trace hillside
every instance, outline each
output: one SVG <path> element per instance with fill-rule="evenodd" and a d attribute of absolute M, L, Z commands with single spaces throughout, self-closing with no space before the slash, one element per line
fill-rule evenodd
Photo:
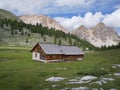
<path fill-rule="evenodd" d="M 0 10 L 0 16 L 1 18 L 5 18 L 13 20 L 20 20 L 19 17 L 16 16 L 12 13 L 8 11 L 1 9 Z"/>
<path fill-rule="evenodd" d="M 25 22 L 13 20 L 4 18 L 0 18 L 0 45 L 4 45 L 5 47 L 5 45 L 14 46 L 31 47 L 33 47 L 37 42 L 52 43 L 66 45 L 76 45 L 82 48 L 83 49 L 89 48 L 90 49 L 94 49 L 95 47 L 86 41 L 85 40 L 81 40 L 76 36 L 69 33 L 66 33 L 62 31 L 58 30 L 56 30 L 53 28 L 50 29 L 50 28 L 42 26 L 41 24 L 34 25 L 28 24 L 23 23 Z"/>

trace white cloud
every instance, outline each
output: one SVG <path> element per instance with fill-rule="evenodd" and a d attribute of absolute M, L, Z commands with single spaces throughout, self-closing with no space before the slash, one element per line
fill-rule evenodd
<path fill-rule="evenodd" d="M 16 11 L 20 14 L 31 14 L 39 12 L 38 11 L 46 6 L 47 6 L 48 3 L 46 2 L 49 0 L 45 0 L 47 1 L 45 2 L 42 0 L 36 0 L 38 1 L 32 0 L 0 0 L 0 8 L 2 8 L 7 10 L 14 11 L 12 12 Z"/>
<path fill-rule="evenodd" d="M 46 14 L 51 14 L 63 12 L 61 13 L 70 12 L 72 13 L 73 12 L 73 8 L 76 8 L 74 7 L 79 6 L 79 8 L 82 6 L 86 6 L 86 7 L 92 4 L 92 2 L 93 4 L 95 0 L 0 0 L 0 8 L 8 10 L 14 12 L 15 14 L 17 13 L 18 15 L 27 14 L 39 14 L 37 13 Z M 60 8 L 62 7 L 63 9 Z"/>
<path fill-rule="evenodd" d="M 87 27 L 93 27 L 94 26 L 101 21 L 102 17 L 103 19 L 104 17 L 101 12 L 96 12 L 98 13 L 92 14 L 91 12 L 87 12 L 89 13 L 86 13 L 84 17 L 80 16 L 74 16 L 71 18 L 67 18 L 59 17 L 53 18 L 58 22 L 62 25 L 62 26 L 66 28 L 66 29 L 73 30 L 77 28 L 81 25 L 83 25 Z"/>
<path fill-rule="evenodd" d="M 88 12 L 83 16 L 85 17 L 79 16 L 74 16 L 70 18 L 56 17 L 57 18 L 53 18 L 58 22 L 64 27 L 67 29 L 72 30 L 73 30 L 77 28 L 81 25 L 83 25 L 89 28 L 90 27 L 94 27 L 97 23 L 102 22 L 107 26 L 116 28 L 120 28 L 120 9 L 117 10 L 110 14 L 104 15 L 100 12 L 96 12 L 94 15 L 92 12 Z"/>
<path fill-rule="evenodd" d="M 113 14 L 106 15 L 103 21 L 103 24 L 104 22 L 107 26 L 116 27 L 116 28 L 120 27 L 120 9 L 117 10 L 112 13 Z"/>
<path fill-rule="evenodd" d="M 18 15 L 29 14 L 58 14 L 79 13 L 89 11 L 89 6 L 94 4 L 96 0 L 0 0 L 0 8 L 2 8 L 13 12 Z M 117 8 L 117 10 L 112 13 L 107 15 L 103 15 L 101 12 L 97 12 L 93 14 L 92 12 L 87 12 L 83 17 L 79 15 L 80 16 L 74 16 L 70 18 L 58 17 L 55 18 L 56 22 L 57 21 L 63 26 L 68 29 L 72 30 L 77 28 L 81 25 L 87 26 L 88 27 L 92 27 L 94 26 L 102 20 L 100 19 L 104 20 L 102 22 L 106 24 L 107 26 L 111 26 L 116 28 L 120 28 L 120 4 L 113 8 Z M 95 7 L 97 8 L 96 5 Z"/>
<path fill-rule="evenodd" d="M 92 4 L 96 1 L 94 0 L 56 0 L 56 4 L 59 6 L 71 6 L 69 7 L 78 6 L 83 6 Z"/>

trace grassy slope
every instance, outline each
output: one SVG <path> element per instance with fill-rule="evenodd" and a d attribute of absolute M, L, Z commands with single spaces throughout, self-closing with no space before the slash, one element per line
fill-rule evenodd
<path fill-rule="evenodd" d="M 69 88 L 76 87 L 84 86 L 88 86 L 92 88 L 99 88 L 102 86 L 97 85 L 80 84 L 76 85 L 66 85 L 65 83 L 72 79 L 76 77 L 80 77 L 82 75 L 78 75 L 75 73 L 81 72 L 94 71 L 95 69 L 98 70 L 101 68 L 105 68 L 109 73 L 120 72 L 120 69 L 113 69 L 111 68 L 112 64 L 116 64 L 116 63 L 120 64 L 120 50 L 114 50 L 99 52 L 92 53 L 86 54 L 83 61 L 66 62 L 54 63 L 43 63 L 31 60 L 31 55 L 30 51 L 22 48 L 17 49 L 17 48 L 12 49 L 8 48 L 7 49 L 3 48 L 0 48 L 0 86 L 0 90 L 23 90 L 27 89 L 32 90 L 45 90 L 43 89 L 48 88 L 51 90 L 58 90 L 62 88 L 69 87 Z M 120 89 L 119 80 L 120 80 L 118 77 L 116 80 L 106 84 L 101 87 L 103 87 L 103 89 L 107 90 L 111 88 L 115 88 Z M 60 82 L 45 82 L 45 80 L 52 76 L 58 76 L 66 78 L 68 78 Z M 56 85 L 55 84 L 61 85 L 56 88 L 53 88 L 52 85 Z M 56 68 L 67 68 L 67 70 L 61 70 Z M 114 78 L 116 78 L 117 77 L 111 76 Z M 104 75 L 104 77 L 106 76 L 108 75 Z"/>
<path fill-rule="evenodd" d="M 0 17 L 6 18 L 14 20 L 21 20 L 19 18 L 10 12 L 2 9 L 0 9 Z"/>
<path fill-rule="evenodd" d="M 38 42 L 50 43 L 54 43 L 54 36 L 49 37 L 48 35 L 45 35 L 46 39 L 46 41 L 44 41 L 44 37 L 41 37 L 41 35 L 37 33 L 31 33 L 29 38 L 26 34 L 22 35 L 20 34 L 22 33 L 20 33 L 13 35 L 11 34 L 11 30 L 9 29 L 0 29 L 0 45 L 7 46 L 5 45 L 9 46 L 7 45 L 12 46 L 19 46 L 28 47 L 32 47 Z M 62 44 L 65 45 L 69 45 L 69 41 L 67 38 L 67 41 L 63 40 L 62 39 Z M 29 43 L 26 43 L 26 39 L 28 39 Z M 27 29 L 23 29 L 25 30 L 29 32 Z M 57 44 L 59 40 L 58 38 L 57 42 Z M 72 40 L 73 42 L 75 41 L 73 40 Z"/>

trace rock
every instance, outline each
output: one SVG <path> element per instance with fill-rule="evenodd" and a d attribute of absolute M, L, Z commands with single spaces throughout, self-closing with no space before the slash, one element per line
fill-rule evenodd
<path fill-rule="evenodd" d="M 118 90 L 114 88 L 112 89 L 109 90 Z"/>
<path fill-rule="evenodd" d="M 102 86 L 102 82 L 101 81 L 97 81 L 89 84 L 97 84 Z"/>
<path fill-rule="evenodd" d="M 94 88 L 91 89 L 94 90 L 98 90 L 100 89 Z"/>
<path fill-rule="evenodd" d="M 65 79 L 66 78 L 58 77 L 51 77 L 47 79 L 46 80 L 46 81 L 57 82 Z"/>
<path fill-rule="evenodd" d="M 100 69 L 104 69 L 106 68 L 102 68 Z"/>
<path fill-rule="evenodd" d="M 65 84 L 76 84 L 87 83 L 92 82 L 90 81 L 98 78 L 94 76 L 85 76 L 83 77 L 78 81 L 75 79 L 68 80 L 71 82 L 67 83 Z"/>
<path fill-rule="evenodd" d="M 72 88 L 71 90 L 89 90 L 89 88 L 87 87 L 80 87 L 76 88 Z"/>
<path fill-rule="evenodd" d="M 112 78 L 102 78 L 102 80 L 107 81 L 114 81 L 114 79 Z"/>
<path fill-rule="evenodd" d="M 112 66 L 112 68 L 118 68 L 116 66 Z"/>
<path fill-rule="evenodd" d="M 106 81 L 102 80 L 100 81 L 103 82 L 104 84 L 108 83 Z"/>
<path fill-rule="evenodd" d="M 64 68 L 58 67 L 60 68 L 55 68 L 61 70 L 66 70 L 68 68 Z"/>
<path fill-rule="evenodd" d="M 52 87 L 56 87 L 60 85 L 52 85 Z"/>
<path fill-rule="evenodd" d="M 112 68 L 120 68 L 120 64 L 113 64 Z"/>
<path fill-rule="evenodd" d="M 114 73 L 115 76 L 120 76 L 120 73 Z"/>
<path fill-rule="evenodd" d="M 102 88 L 100 88 L 100 90 L 105 90 Z"/>
<path fill-rule="evenodd" d="M 107 81 L 114 81 L 114 79 L 112 78 L 103 78 L 99 81 L 98 81 L 90 83 L 91 84 L 97 84 L 101 86 L 104 84 L 107 84 Z"/>
<path fill-rule="evenodd" d="M 65 84 L 78 84 L 85 83 L 89 83 L 91 81 L 84 81 L 78 80 L 80 81 L 75 82 L 77 81 L 73 81 Z"/>
<path fill-rule="evenodd" d="M 81 81 L 86 81 L 96 79 L 98 78 L 94 76 L 85 76 L 81 78 Z"/>

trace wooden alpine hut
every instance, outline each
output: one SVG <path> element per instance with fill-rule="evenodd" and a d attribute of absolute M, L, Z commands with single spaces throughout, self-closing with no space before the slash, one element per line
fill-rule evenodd
<path fill-rule="evenodd" d="M 84 55 L 84 53 L 79 47 L 75 46 L 61 45 L 53 44 L 41 43 L 37 43 L 33 48 L 31 51 L 32 53 L 32 59 L 35 60 L 46 62 L 55 61 L 69 61 L 78 60 L 82 60 Z"/>

